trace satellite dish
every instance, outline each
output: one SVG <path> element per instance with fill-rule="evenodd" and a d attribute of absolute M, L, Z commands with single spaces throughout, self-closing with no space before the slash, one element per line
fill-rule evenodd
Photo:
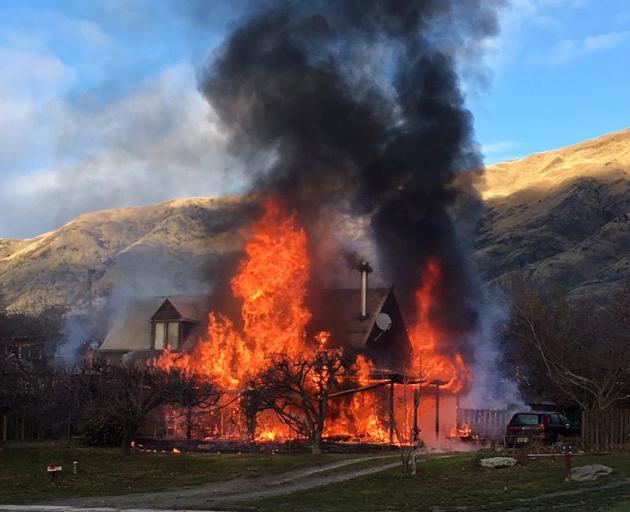
<path fill-rule="evenodd" d="M 376 316 L 376 320 L 375 321 L 378 328 L 383 331 L 387 331 L 391 328 L 392 324 L 392 320 L 390 316 L 388 314 L 381 312 Z"/>

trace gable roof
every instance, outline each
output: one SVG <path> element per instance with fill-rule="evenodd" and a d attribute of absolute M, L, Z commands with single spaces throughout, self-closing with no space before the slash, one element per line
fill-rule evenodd
<path fill-rule="evenodd" d="M 240 326 L 240 302 L 230 296 L 220 295 L 174 295 L 169 297 L 163 296 L 139 298 L 129 301 L 120 308 L 111 328 L 100 347 L 99 351 L 143 351 L 152 349 L 151 330 L 151 322 L 157 320 L 179 320 L 188 321 L 196 325 L 184 343 L 181 348 L 186 348 L 192 340 L 196 339 L 200 333 L 205 331 L 209 311 L 215 311 L 223 313 L 233 320 L 236 326 Z"/>
<path fill-rule="evenodd" d="M 392 290 L 388 288 L 373 288 L 367 290 L 367 319 L 360 318 L 360 289 L 329 289 L 319 290 L 314 301 L 315 314 L 309 330 L 314 332 L 327 331 L 331 333 L 331 345 L 336 346 L 350 346 L 356 348 L 362 348 L 366 345 L 370 335 L 373 331 L 376 318 Z"/>
<path fill-rule="evenodd" d="M 204 307 L 208 301 L 206 297 L 200 296 L 174 296 L 172 297 L 166 297 L 160 306 L 151 317 L 151 320 L 181 320 L 193 322 L 198 322 L 204 320 L 209 311 Z"/>
<path fill-rule="evenodd" d="M 164 300 L 162 297 L 150 297 L 136 299 L 129 302 L 122 307 L 118 313 L 111 328 L 108 332 L 99 350 L 104 351 L 119 351 L 150 350 L 151 346 L 151 335 L 150 320 L 152 316 Z"/>

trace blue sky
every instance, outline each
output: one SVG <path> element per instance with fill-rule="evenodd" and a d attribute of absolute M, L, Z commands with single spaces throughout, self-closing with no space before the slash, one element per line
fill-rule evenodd
<path fill-rule="evenodd" d="M 0 142 L 0 175 L 4 184 L 0 191 L 0 238 L 32 236 L 57 227 L 85 211 L 157 202 L 190 195 L 217 195 L 241 192 L 245 179 L 239 165 L 226 153 L 224 137 L 210 109 L 197 92 L 195 74 L 250 4 L 247 0 L 102 0 L 14 1 L 0 0 Z M 486 44 L 484 80 L 462 77 L 468 106 L 474 114 L 476 135 L 488 164 L 569 144 L 630 126 L 630 3 L 625 0 L 513 0 L 500 14 L 501 34 Z"/>
<path fill-rule="evenodd" d="M 490 82 L 486 89 L 469 98 L 468 105 L 475 117 L 476 137 L 482 145 L 487 162 L 495 162 L 574 143 L 606 133 L 630 127 L 630 2 L 622 0 L 514 0 L 501 16 L 501 36 L 493 42 L 487 64 Z"/>

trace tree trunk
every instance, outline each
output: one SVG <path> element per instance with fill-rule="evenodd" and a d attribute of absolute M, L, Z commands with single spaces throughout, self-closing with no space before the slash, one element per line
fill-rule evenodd
<path fill-rule="evenodd" d="M 126 425 L 123 430 L 123 439 L 121 445 L 121 453 L 125 456 L 130 455 L 131 451 L 131 443 L 134 439 L 135 435 L 137 431 L 137 427 L 134 425 Z"/>
<path fill-rule="evenodd" d="M 67 416 L 66 427 L 66 439 L 67 445 L 68 447 L 72 446 L 73 423 L 71 416 Z"/>
<path fill-rule="evenodd" d="M 247 429 L 247 435 L 249 443 L 255 443 L 255 436 L 257 425 L 257 413 L 256 413 L 246 415 Z"/>
<path fill-rule="evenodd" d="M 189 406 L 187 409 L 186 418 L 186 438 L 189 442 L 192 438 L 192 407 Z"/>
<path fill-rule="evenodd" d="M 311 442 L 311 453 L 314 454 L 320 454 L 322 453 L 321 448 L 321 433 L 318 432 L 313 435 Z"/>

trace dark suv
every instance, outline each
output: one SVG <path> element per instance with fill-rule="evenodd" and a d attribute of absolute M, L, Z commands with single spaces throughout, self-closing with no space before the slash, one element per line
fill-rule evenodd
<path fill-rule="evenodd" d="M 580 436 L 580 427 L 573 424 L 563 413 L 543 411 L 542 412 L 534 411 L 530 412 L 521 412 L 514 414 L 507 427 L 505 440 L 508 447 L 521 446 L 534 441 L 546 443 L 555 443 L 566 437 Z"/>

